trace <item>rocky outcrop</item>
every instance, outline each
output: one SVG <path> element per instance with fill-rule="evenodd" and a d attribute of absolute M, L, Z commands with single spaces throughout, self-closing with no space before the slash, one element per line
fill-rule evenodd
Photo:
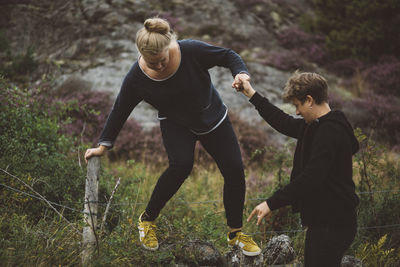
<path fill-rule="evenodd" d="M 226 253 L 225 257 L 227 264 L 227 266 L 231 267 L 252 266 L 256 267 L 260 267 L 264 266 L 264 260 L 262 252 L 260 255 L 251 257 L 244 255 L 238 247 L 233 247 L 232 250 L 227 253 Z"/>
<path fill-rule="evenodd" d="M 342 259 L 341 263 L 341 267 L 363 267 L 362 261 L 358 259 L 353 256 L 347 255 L 345 255 Z"/>
<path fill-rule="evenodd" d="M 219 252 L 212 243 L 200 240 L 183 240 L 179 242 L 165 242 L 160 244 L 160 250 L 161 252 L 165 251 L 172 252 L 175 258 L 175 262 L 180 266 L 215 266 L 244 267 L 283 266 L 286 264 L 293 264 L 289 266 L 299 266 L 298 264 L 293 262 L 295 254 L 290 242 L 290 238 L 285 235 L 280 235 L 271 239 L 267 244 L 260 255 L 252 257 L 245 256 L 238 247 L 234 247 L 223 256 Z"/>
<path fill-rule="evenodd" d="M 280 235 L 274 237 L 268 242 L 260 255 L 252 257 L 245 256 L 238 247 L 234 247 L 223 256 L 219 252 L 212 243 L 206 241 L 196 240 L 187 240 L 177 243 L 162 243 L 160 246 L 160 251 L 174 251 L 175 261 L 180 267 L 195 266 L 210 266 L 245 267 L 264 267 L 268 266 L 277 267 L 300 267 L 304 264 L 295 261 L 295 252 L 289 237 L 285 235 Z M 345 255 L 342 260 L 341 267 L 361 267 L 363 266 L 361 261 L 353 256 Z"/>
<path fill-rule="evenodd" d="M 136 32 L 142 25 L 144 18 L 156 15 L 167 18 L 178 33 L 180 38 L 194 38 L 204 40 L 215 44 L 234 48 L 237 52 L 241 52 L 250 70 L 255 88 L 272 99 L 271 101 L 285 108 L 280 99 L 280 92 L 289 74 L 258 63 L 249 56 L 252 50 L 270 49 L 277 45 L 275 35 L 281 28 L 297 19 L 307 8 L 306 1 L 269 1 L 215 0 L 207 1 L 193 0 L 189 1 L 175 0 L 160 1 L 154 0 L 74 0 L 70 1 L 54 0 L 16 1 L 2 6 L 0 22 L 15 53 L 23 53 L 29 46 L 35 50 L 35 58 L 40 64 L 38 76 L 32 75 L 38 79 L 45 73 L 50 74 L 58 85 L 73 75 L 92 84 L 92 89 L 111 92 L 115 97 L 125 75 L 138 56 L 134 42 Z M 229 70 L 214 67 L 211 71 L 213 82 L 229 109 L 248 121 L 268 129 L 246 98 L 231 88 L 232 77 Z M 156 111 L 146 104 L 142 102 L 131 115 L 147 129 L 157 125 Z"/>
<path fill-rule="evenodd" d="M 177 243 L 171 243 L 169 242 L 160 244 L 160 251 L 172 251 L 175 257 L 175 262 L 180 266 L 226 266 L 226 262 L 220 253 L 215 247 L 212 243 L 204 241 L 198 240 L 184 240 Z"/>
<path fill-rule="evenodd" d="M 268 243 L 263 253 L 265 261 L 268 265 L 275 265 L 286 264 L 290 263 L 294 260 L 296 255 L 294 250 L 291 244 L 289 237 L 285 235 L 274 236 Z"/>
<path fill-rule="evenodd" d="M 17 52 L 23 52 L 29 47 L 34 47 L 37 57 L 42 63 L 56 61 L 61 62 L 62 71 L 70 69 L 86 69 L 91 66 L 79 65 L 79 61 L 90 60 L 92 64 L 102 64 L 101 59 L 109 57 L 117 60 L 120 54 L 134 50 L 134 40 L 136 32 L 142 24 L 145 18 L 157 15 L 168 19 L 181 38 L 193 38 L 200 39 L 220 45 L 232 47 L 239 51 L 250 48 L 256 48 L 269 49 L 277 45 L 275 37 L 275 32 L 300 16 L 307 6 L 305 0 L 295 4 L 288 0 L 277 3 L 273 1 L 249 1 L 255 3 L 245 6 L 245 1 L 215 0 L 206 1 L 194 0 L 189 1 L 175 0 L 158 1 L 158 0 L 74 0 L 69 1 L 55 0 L 32 0 L 30 1 L 8 1 L 6 5 L 2 5 L 1 13 L 0 26 L 6 33 L 7 38 L 11 41 L 12 49 Z"/>
<path fill-rule="evenodd" d="M 284 266 L 287 264 L 294 264 L 290 266 L 297 266 L 297 263 L 293 262 L 295 258 L 295 252 L 291 244 L 289 237 L 285 235 L 280 235 L 272 238 L 267 244 L 259 256 L 252 257 L 244 256 L 241 250 L 235 247 L 225 255 L 226 261 L 228 265 L 232 267 L 249 266 L 259 267 L 266 266 Z"/>

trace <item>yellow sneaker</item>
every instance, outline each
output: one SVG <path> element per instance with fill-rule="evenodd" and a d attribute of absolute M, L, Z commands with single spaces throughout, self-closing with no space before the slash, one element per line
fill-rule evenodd
<path fill-rule="evenodd" d="M 234 246 L 236 245 L 240 247 L 244 255 L 249 256 L 256 256 L 260 254 L 261 250 L 251 237 L 247 235 L 240 231 L 236 233 L 236 236 L 232 239 L 229 238 L 229 232 L 227 236 L 228 245 L 230 246 Z"/>
<path fill-rule="evenodd" d="M 140 241 L 142 245 L 145 249 L 152 250 L 157 250 L 159 246 L 158 241 L 156 235 L 156 226 L 153 221 L 142 221 L 141 218 L 143 214 L 144 213 L 142 213 L 139 218 L 139 222 L 138 226 L 139 232 Z"/>

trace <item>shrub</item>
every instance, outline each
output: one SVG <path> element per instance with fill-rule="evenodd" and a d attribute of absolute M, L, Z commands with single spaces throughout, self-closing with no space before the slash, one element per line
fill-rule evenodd
<path fill-rule="evenodd" d="M 358 72 L 356 71 L 361 71 L 365 69 L 365 63 L 357 59 L 351 58 L 347 58 L 345 59 L 337 60 L 332 62 L 328 62 L 326 66 L 328 70 L 336 74 L 341 76 L 350 77 L 355 74 Z"/>
<path fill-rule="evenodd" d="M 9 72 L 9 75 L 17 75 L 15 74 L 23 75 L 28 74 L 32 72 L 37 68 L 38 64 L 36 60 L 34 59 L 33 54 L 33 49 L 29 47 L 24 55 L 18 55 L 13 58 L 13 60 L 12 64 L 8 70 L 7 68 L 7 72 Z"/>
<path fill-rule="evenodd" d="M 3 31 L 0 31 L 0 54 L 5 52 L 8 51 L 9 47 L 9 43 Z"/>
<path fill-rule="evenodd" d="M 308 27 L 326 35 L 326 44 L 333 58 L 338 59 L 351 58 L 355 58 L 363 60 L 377 60 L 382 54 L 392 54 L 399 57 L 400 53 L 398 49 L 400 45 L 400 37 L 396 31 L 400 26 L 400 21 L 397 16 L 400 11 L 400 2 L 395 0 L 381 2 L 373 0 L 362 1 L 352 0 L 344 2 L 339 0 L 313 0 L 315 15 L 312 27 Z"/>
<path fill-rule="evenodd" d="M 332 109 L 337 110 L 342 110 L 343 108 L 346 104 L 345 100 L 339 95 L 337 93 L 333 92 L 328 92 L 328 95 L 329 105 Z"/>
<path fill-rule="evenodd" d="M 64 122 L 60 130 L 67 135 L 75 137 L 79 143 L 88 143 L 96 147 L 100 135 L 112 106 L 111 94 L 104 92 L 94 91 L 90 90 L 91 84 L 76 77 L 73 77 L 66 80 L 57 90 L 53 91 L 48 87 L 45 98 L 41 101 L 46 101 L 50 98 L 53 104 L 59 108 L 65 110 L 61 117 Z M 143 157 L 150 157 L 159 158 L 162 154 L 160 134 L 156 131 L 144 132 L 141 126 L 133 119 L 128 119 L 121 130 L 115 143 L 115 147 L 108 153 L 110 160 L 127 159 L 132 159 L 139 160 Z"/>
<path fill-rule="evenodd" d="M 145 132 L 139 124 L 131 118 L 125 124 L 119 135 L 115 144 L 115 148 L 109 151 L 108 155 L 111 160 L 132 159 L 142 162 L 147 162 L 149 159 L 153 164 L 162 163 L 167 161 L 165 150 L 163 146 L 161 134 L 159 127 L 155 127 L 150 130 Z"/>
<path fill-rule="evenodd" d="M 128 120 L 125 124 L 118 137 L 114 148 L 108 152 L 111 160 L 124 159 L 133 159 L 137 161 L 144 162 L 150 160 L 152 164 L 167 163 L 167 155 L 164 148 L 159 127 L 155 127 L 149 131 L 143 131 L 139 124 L 132 120 Z M 230 119 L 237 136 L 238 141 L 241 149 L 242 157 L 245 163 L 259 165 L 271 158 L 271 153 L 265 152 L 264 148 L 273 146 L 267 134 L 256 127 L 250 125 L 234 113 L 229 113 Z M 202 165 L 206 165 L 214 161 L 205 150 L 198 141 L 195 150 L 195 163 Z M 256 150 L 261 151 L 255 155 Z"/>
<path fill-rule="evenodd" d="M 398 262 L 398 258 L 400 257 L 400 253 L 394 249 L 385 249 L 384 246 L 387 240 L 387 234 L 385 234 L 375 244 L 372 242 L 367 242 L 359 247 L 356 252 L 356 257 L 362 260 L 363 265 L 368 266 L 375 266 L 388 267 L 395 266 Z"/>
<path fill-rule="evenodd" d="M 285 48 L 284 50 L 276 50 L 269 53 L 263 52 L 254 56 L 257 58 L 265 58 L 260 62 L 263 64 L 267 64 L 283 70 L 287 70 L 292 71 L 301 68 L 303 69 L 308 68 L 307 62 L 314 62 L 320 64 L 325 64 L 329 56 L 326 50 L 323 35 L 307 33 L 296 26 L 291 26 L 278 33 L 278 40 L 281 46 Z"/>
<path fill-rule="evenodd" d="M 59 105 L 53 106 L 51 102 L 46 100 L 46 90 L 42 91 L 38 88 L 32 89 L 21 89 L 17 87 L 12 87 L 5 79 L 0 78 L 0 100 L 2 104 L 0 108 L 0 148 L 2 152 L 0 156 L 0 198 L 5 201 L 0 201 L 0 207 L 4 213 L 13 216 L 25 216 L 28 222 L 45 224 L 46 221 L 59 220 L 58 216 L 51 210 L 47 213 L 50 208 L 44 201 L 40 202 L 37 195 L 22 183 L 27 184 L 47 200 L 69 220 L 81 220 L 81 210 L 83 205 L 85 185 L 86 169 L 82 167 L 81 152 L 87 147 L 83 145 L 76 145 L 76 140 L 60 133 L 60 117 L 64 117 L 68 107 L 61 109 Z M 109 197 L 108 191 L 103 182 L 99 184 L 99 199 Z M 116 215 L 114 211 L 109 214 L 107 227 L 115 226 Z M 110 179 L 105 172 L 102 176 Z M 104 209 L 99 209 L 99 217 Z"/>
<path fill-rule="evenodd" d="M 391 238 L 385 246 L 388 248 L 398 248 L 400 237 L 396 228 L 386 227 L 384 226 L 397 224 L 400 219 L 400 210 L 398 198 L 400 164 L 394 159 L 390 158 L 387 148 L 378 145 L 365 135 L 359 128 L 354 131 L 360 143 L 360 150 L 354 157 L 355 180 L 358 181 L 356 191 L 359 192 L 360 202 L 358 209 L 358 219 L 359 231 L 353 246 L 357 247 L 361 243 L 367 242 L 372 243 L 377 242 L 383 235 L 388 234 Z"/>
<path fill-rule="evenodd" d="M 304 59 L 299 52 L 300 51 L 292 50 L 283 50 L 279 51 L 272 51 L 266 55 L 259 55 L 256 57 L 260 58 L 264 58 L 262 62 L 263 64 L 270 65 L 279 69 L 289 71 L 293 71 L 297 69 L 303 68 L 306 64 Z"/>
<path fill-rule="evenodd" d="M 262 172 L 258 177 L 253 173 L 247 180 L 246 184 L 248 187 L 248 191 L 252 193 L 253 197 L 256 192 L 260 203 L 277 190 L 282 188 L 289 183 L 294 151 L 295 142 L 289 142 L 284 147 L 276 147 L 270 146 L 263 149 L 266 155 L 268 155 L 268 160 L 263 161 L 263 164 L 256 168 Z M 294 229 L 300 229 L 301 227 L 299 218 L 299 214 L 293 214 L 291 207 L 287 206 L 276 211 L 270 214 L 272 215 L 268 219 L 268 225 L 263 226 L 263 231 L 270 231 L 275 232 L 286 231 Z M 260 153 L 259 149 L 256 153 Z"/>
<path fill-rule="evenodd" d="M 321 64 L 324 63 L 327 57 L 327 52 L 325 46 L 325 39 L 323 35 L 319 34 L 313 34 L 305 32 L 296 26 L 292 26 L 287 28 L 279 33 L 278 36 L 279 43 L 284 47 L 288 49 L 297 51 L 300 55 L 313 62 Z"/>
<path fill-rule="evenodd" d="M 29 47 L 24 54 L 13 55 L 12 50 L 11 52 L 9 42 L 3 31 L 0 31 L 0 75 L 4 76 L 9 79 L 12 79 L 17 82 L 25 82 L 30 77 L 26 74 L 31 74 L 36 70 L 38 66 L 38 62 L 34 59 L 34 51 L 32 47 Z"/>
<path fill-rule="evenodd" d="M 233 1 L 239 11 L 247 10 L 251 9 L 256 6 L 261 4 L 265 4 L 265 0 L 235 0 Z"/>
<path fill-rule="evenodd" d="M 37 101 L 31 90 L 23 90 L 9 85 L 2 77 L 1 84 L 0 99 L 2 103 L 0 107 L 0 148 L 2 152 L 0 158 L 0 164 L 1 168 L 25 181 L 49 200 L 58 203 L 72 200 L 76 202 L 79 196 L 83 198 L 85 172 L 78 166 L 76 150 L 71 139 L 59 134 L 59 127 L 57 118 L 46 113 L 48 107 Z M 7 207 L 11 206 L 35 218 L 39 218 L 43 212 L 44 206 L 37 205 L 37 200 L 31 198 L 12 191 L 1 190 L 1 199 L 8 200 L 3 203 Z M 30 191 L 14 178 L 2 172 L 0 176 L 2 183 L 17 189 L 25 191 Z M 72 215 L 67 209 L 66 214 Z M 79 205 L 73 207 L 80 209 Z"/>
<path fill-rule="evenodd" d="M 400 99 L 389 95 L 385 96 L 376 94 L 370 91 L 369 91 L 364 94 L 363 98 L 355 99 L 351 101 L 354 110 L 363 111 L 364 115 L 358 119 L 353 117 L 353 121 L 356 126 L 365 129 L 373 129 L 375 132 L 378 140 L 385 142 L 392 146 L 396 146 L 400 145 L 400 134 L 398 130 L 400 127 Z"/>
<path fill-rule="evenodd" d="M 380 62 L 366 69 L 365 72 L 366 80 L 369 84 L 371 88 L 375 93 L 385 95 L 391 95 L 395 96 L 400 97 L 400 60 L 393 57 L 387 58 L 382 58 Z"/>
<path fill-rule="evenodd" d="M 0 75 L 3 75 L 8 78 L 18 82 L 25 82 L 28 78 L 27 74 L 34 72 L 38 66 L 38 62 L 34 58 L 33 51 L 30 47 L 25 54 L 21 54 L 16 56 L 12 56 L 8 55 L 8 57 L 2 58 L 2 61 L 5 62 L 9 61 L 9 64 L 4 64 L 0 65 Z"/>
<path fill-rule="evenodd" d="M 112 105 L 110 93 L 93 91 L 90 90 L 91 84 L 76 77 L 73 77 L 68 79 L 55 90 L 54 91 L 48 83 L 41 86 L 45 89 L 41 90 L 46 90 L 46 94 L 41 94 L 42 101 L 50 101 L 57 110 L 63 109 L 64 112 L 60 118 L 64 121 L 61 130 L 64 133 L 68 135 L 73 136 L 83 143 L 90 143 L 94 145 L 96 144 L 102 128 L 107 118 L 108 112 Z"/>
<path fill-rule="evenodd" d="M 274 153 L 270 150 L 267 150 L 267 148 L 274 148 L 275 144 L 272 142 L 267 133 L 260 129 L 255 126 L 250 125 L 247 121 L 242 120 L 237 114 L 233 113 L 229 113 L 229 116 L 236 134 L 242 152 L 242 156 L 245 164 L 256 165 L 260 166 L 270 159 Z"/>

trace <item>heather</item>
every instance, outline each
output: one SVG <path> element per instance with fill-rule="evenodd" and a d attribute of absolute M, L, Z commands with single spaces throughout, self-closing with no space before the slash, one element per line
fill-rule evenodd
<path fill-rule="evenodd" d="M 74 200 L 79 202 L 71 208 L 80 208 L 79 201 L 75 196 L 83 193 L 85 172 L 82 166 L 67 159 L 77 158 L 80 147 L 73 144 L 72 140 L 59 132 L 62 121 L 55 116 L 48 115 L 47 110 L 52 108 L 37 100 L 39 94 L 37 90 L 23 90 L 9 85 L 2 77 L 0 81 L 1 86 L 0 97 L 2 104 L 0 108 L 0 125 L 1 151 L 0 164 L 2 169 L 24 180 L 49 200 L 59 203 Z M 1 192 L 2 205 L 5 211 L 12 207 L 16 213 L 23 214 L 33 221 L 38 221 L 42 216 L 37 215 L 47 211 L 45 207 L 37 203 L 35 199 L 25 196 L 21 199 L 21 195 L 17 192 L 9 191 L 2 187 Z M 1 183 L 19 189 L 26 189 L 23 185 L 14 178 L 1 172 Z M 73 214 L 69 210 L 65 210 L 66 216 L 76 218 L 77 214 Z M 63 114 L 60 109 L 57 114 Z"/>
<path fill-rule="evenodd" d="M 375 1 L 362 1 L 352 0 L 344 2 L 337 0 L 312 0 L 315 17 L 308 26 L 316 32 L 323 33 L 326 37 L 326 44 L 331 54 L 335 59 L 354 58 L 360 59 L 366 61 L 374 61 L 384 54 L 400 56 L 398 49 L 400 42 L 397 30 L 400 25 L 397 15 L 400 10 L 400 2 L 392 0 L 383 2 Z M 392 39 L 389 43 L 387 40 L 388 37 Z"/>
<path fill-rule="evenodd" d="M 5 0 L 0 7 L 0 266 L 80 266 L 86 167 L 83 156 L 85 150 L 96 145 L 114 98 L 107 90 L 119 90 L 117 86 L 136 57 L 134 39 L 136 31 L 146 17 L 155 15 L 168 19 L 180 39 L 193 38 L 232 48 L 245 59 L 257 88 L 279 106 L 283 82 L 294 70 L 315 71 L 327 76 L 330 88 L 329 102 L 332 108 L 343 110 L 353 126 L 361 145 L 360 150 L 353 158 L 353 174 L 359 199 L 357 236 L 347 254 L 362 260 L 364 266 L 397 266 L 400 258 L 399 228 L 400 214 L 399 199 L 400 103 L 399 86 L 400 82 L 399 27 L 399 1 L 277 0 L 160 1 L 154 0 L 109 1 Z M 101 168 L 98 218 L 102 218 L 117 180 L 122 180 L 111 202 L 104 229 L 96 229 L 97 239 L 96 251 L 91 266 L 199 266 L 194 253 L 184 249 L 186 243 L 195 240 L 211 242 L 222 255 L 229 251 L 226 242 L 226 222 L 223 204 L 223 178 L 214 161 L 197 142 L 193 171 L 177 193 L 166 205 L 157 221 L 157 233 L 163 245 L 169 249 L 152 252 L 143 250 L 138 240 L 137 220 L 149 199 L 155 184 L 168 163 L 159 127 L 145 128 L 134 118 L 128 118 L 113 147 L 101 160 Z M 246 185 L 245 219 L 257 204 L 288 183 L 292 164 L 295 139 L 275 138 L 276 132 L 263 130 L 269 125 L 254 122 L 255 110 L 241 112 L 241 102 L 226 102 L 230 111 L 229 115 L 238 139 L 245 167 Z M 253 223 L 245 223 L 244 228 L 263 249 L 272 237 L 282 234 L 289 235 L 296 253 L 295 263 L 304 263 L 305 228 L 299 222 L 299 216 L 286 207 L 276 211 L 259 228 Z M 229 71 L 211 71 L 213 80 L 219 92 L 230 88 L 231 77 Z"/>
<path fill-rule="evenodd" d="M 97 145 L 98 140 L 108 114 L 111 110 L 113 102 L 110 94 L 92 90 L 89 82 L 76 78 L 72 78 L 65 81 L 55 89 L 51 87 L 50 82 L 44 82 L 30 89 L 30 92 L 33 96 L 31 102 L 41 106 L 43 110 L 54 116 L 58 116 L 60 120 L 59 133 L 74 137 L 74 145 L 78 145 L 88 144 L 92 146 Z M 152 159 L 154 163 L 161 163 L 165 161 L 166 155 L 162 142 L 161 133 L 159 127 L 155 127 L 149 130 L 145 130 L 134 118 L 129 118 L 121 130 L 117 138 L 115 146 L 108 154 L 111 161 L 132 159 L 138 161 Z M 230 112 L 229 116 L 234 125 L 241 148 L 243 157 L 246 163 L 251 164 L 259 164 L 266 158 L 270 156 L 263 151 L 254 156 L 253 154 L 256 149 L 274 145 L 265 133 L 256 127 L 251 125 L 242 119 L 236 114 Z M 208 163 L 212 161 L 211 157 L 207 154 L 200 144 L 198 144 L 197 160 L 201 162 Z"/>
<path fill-rule="evenodd" d="M 327 56 L 327 52 L 324 43 L 324 36 L 320 34 L 316 34 L 308 33 L 301 29 L 297 26 L 291 26 L 284 30 L 279 33 L 278 38 L 280 45 L 285 48 L 296 51 L 303 57 L 304 57 L 310 61 L 316 63 L 321 64 L 325 62 Z"/>
<path fill-rule="evenodd" d="M 284 28 L 277 34 L 281 49 L 268 52 L 263 51 L 259 56 L 263 58 L 260 62 L 284 70 L 292 71 L 298 69 L 309 71 L 315 71 L 317 65 L 334 74 L 339 78 L 339 85 L 344 87 L 353 94 L 354 98 L 342 97 L 335 91 L 331 92 L 332 107 L 345 109 L 353 124 L 367 132 L 376 140 L 387 144 L 397 151 L 400 143 L 398 135 L 399 121 L 398 117 L 400 73 L 400 61 L 397 47 L 399 43 L 398 36 L 393 31 L 398 23 L 394 16 L 400 7 L 397 2 L 389 1 L 381 5 L 373 1 L 367 1 L 362 4 L 358 1 L 350 1 L 344 4 L 340 1 L 325 1 L 313 0 L 313 12 L 304 14 L 299 25 L 294 24 Z"/>
<path fill-rule="evenodd" d="M 400 97 L 400 59 L 393 57 L 384 57 L 377 63 L 365 69 L 365 73 L 366 79 L 371 89 L 378 94 L 388 96 L 392 95 L 396 97 Z"/>
<path fill-rule="evenodd" d="M 366 129 L 373 135 L 373 137 L 383 143 L 386 143 L 395 150 L 399 150 L 400 140 L 400 135 L 398 130 L 400 127 L 400 99 L 392 96 L 382 95 L 376 94 L 372 92 L 368 92 L 364 94 L 363 98 L 351 101 L 354 108 L 362 111 L 364 114 L 361 118 L 357 117 L 353 118 L 354 124 L 359 127 Z"/>
<path fill-rule="evenodd" d="M 0 222 L 2 241 L 0 259 L 10 265 L 45 264 L 80 265 L 79 244 L 81 240 L 82 213 L 85 173 L 85 165 L 82 158 L 84 150 L 92 145 L 95 138 L 88 129 L 101 129 L 95 116 L 104 118 L 101 109 L 110 109 L 106 95 L 101 96 L 87 88 L 73 92 L 74 97 L 68 97 L 69 92 L 64 91 L 70 81 L 55 89 L 47 82 L 28 89 L 19 89 L 2 78 L 1 107 L 1 168 L 1 196 L 2 218 Z M 118 177 L 122 182 L 114 197 L 104 232 L 99 232 L 99 253 L 94 260 L 93 265 L 113 265 L 117 263 L 127 265 L 170 265 L 180 261 L 193 262 L 192 256 L 175 251 L 146 252 L 141 249 L 136 232 L 136 220 L 142 211 L 160 174 L 166 166 L 167 162 L 158 127 L 150 131 L 144 131 L 136 121 L 129 120 L 114 147 L 102 160 L 103 165 L 100 186 L 100 215 L 104 212 L 105 205 Z M 377 257 L 371 257 L 372 252 L 378 255 L 385 252 L 385 263 L 393 262 L 398 254 L 398 238 L 395 226 L 400 217 L 397 198 L 399 187 L 399 168 L 397 155 L 389 153 L 386 147 L 377 144 L 358 129 L 357 134 L 362 146 L 353 163 L 356 185 L 361 201 L 359 211 L 359 231 L 357 237 L 348 253 L 371 262 L 379 261 Z M 162 241 L 180 244 L 187 237 L 212 242 L 222 254 L 227 252 L 225 237 L 226 228 L 222 200 L 223 179 L 216 165 L 199 145 L 196 149 L 196 162 L 192 173 L 182 187 L 166 206 L 158 219 L 159 237 Z M 288 183 L 294 146 L 294 141 L 282 147 L 269 142 L 266 133 L 251 126 L 232 113 L 230 117 L 236 131 L 246 165 L 247 197 L 244 216 L 259 202 Z M 257 227 L 253 224 L 245 223 L 245 231 L 252 234 L 255 240 L 262 246 L 277 233 L 285 233 L 292 239 L 297 262 L 303 262 L 304 229 L 299 223 L 298 215 L 291 212 L 290 208 L 284 208 L 272 214 L 267 223 Z M 49 201 L 68 221 L 63 220 L 52 209 L 23 183 L 32 187 Z M 68 127 L 76 123 L 84 127 Z"/>

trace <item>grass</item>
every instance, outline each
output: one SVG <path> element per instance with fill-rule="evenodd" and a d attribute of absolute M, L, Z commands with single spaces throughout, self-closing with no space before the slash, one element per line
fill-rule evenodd
<path fill-rule="evenodd" d="M 222 255 L 229 251 L 226 240 L 228 228 L 226 224 L 225 212 L 222 201 L 223 179 L 218 169 L 213 165 L 206 167 L 195 165 L 191 174 L 179 190 L 164 207 L 156 222 L 158 229 L 158 236 L 160 243 L 175 243 L 180 244 L 186 240 L 200 240 L 212 242 Z M 143 211 L 149 199 L 155 184 L 166 166 L 156 166 L 130 161 L 115 163 L 105 162 L 105 168 L 112 172 L 115 177 L 121 177 L 121 185 L 116 196 L 121 205 L 117 206 L 120 213 L 118 226 L 113 230 L 111 234 L 105 237 L 102 243 L 101 251 L 102 256 L 98 258 L 99 264 L 121 264 L 128 265 L 143 264 L 143 258 L 150 264 L 163 265 L 175 262 L 176 253 L 172 251 L 167 251 L 148 252 L 143 250 L 140 245 L 137 230 L 137 219 Z M 255 241 L 263 247 L 273 235 L 265 224 L 257 228 L 254 221 L 248 224 L 245 220 L 253 208 L 260 202 L 260 192 L 247 192 L 247 196 L 243 218 L 245 232 L 252 234 Z M 302 254 L 302 246 L 304 242 L 304 232 L 290 234 L 296 242 L 295 246 L 299 254 Z M 102 181 L 108 183 L 107 188 L 113 188 L 112 181 Z M 261 192 L 264 197 L 266 192 Z"/>
<path fill-rule="evenodd" d="M 106 227 L 107 233 L 102 236 L 99 248 L 99 254 L 92 263 L 96 266 L 167 266 L 175 264 L 180 247 L 186 240 L 199 240 L 211 242 L 219 251 L 222 255 L 229 251 L 226 240 L 226 235 L 228 230 L 222 200 L 223 178 L 216 166 L 211 165 L 207 168 L 195 165 L 192 173 L 177 193 L 165 206 L 156 222 L 158 229 L 158 238 L 162 244 L 174 243 L 179 245 L 170 251 L 164 251 L 150 252 L 143 250 L 139 242 L 137 227 L 137 219 L 146 206 L 156 182 L 166 166 L 156 166 L 132 161 L 120 162 L 110 162 L 102 158 L 103 168 L 101 181 L 110 192 L 114 187 L 116 178 L 121 176 L 121 184 L 115 193 Z M 55 265 L 70 266 L 80 265 L 81 261 L 80 246 L 81 236 L 72 230 L 74 229 L 58 217 L 49 209 L 39 222 L 33 223 L 25 216 L 15 213 L 11 209 L 3 213 L 0 220 L 2 228 L 0 261 L 6 266 L 30 266 L 33 262 L 35 266 Z M 271 233 L 261 233 L 267 229 L 262 225 L 259 229 L 254 222 L 250 223 L 245 222 L 246 217 L 261 200 L 247 200 L 259 197 L 259 193 L 248 192 L 243 219 L 245 232 L 253 234 L 255 241 L 263 246 L 272 235 Z M 75 221 L 72 226 L 81 229 L 84 221 Z M 107 202 L 100 194 L 100 202 Z M 100 209 L 104 209 L 104 205 L 100 205 Z M 46 205 L 39 202 L 38 205 Z"/>
<path fill-rule="evenodd" d="M 199 240 L 211 242 L 218 250 L 223 255 L 229 251 L 226 240 L 227 226 L 222 200 L 223 178 L 215 164 L 205 166 L 195 164 L 191 174 L 179 190 L 166 205 L 156 221 L 159 241 L 162 245 L 173 244 L 170 249 L 150 252 L 141 248 L 137 230 L 137 219 L 146 206 L 156 182 L 166 167 L 166 163 L 156 165 L 145 162 L 126 161 L 112 162 L 103 157 L 101 183 L 110 193 L 114 187 L 117 179 L 121 176 L 121 184 L 115 193 L 106 226 L 106 232 L 101 234 L 98 252 L 91 263 L 95 266 L 173 266 L 184 259 L 193 263 L 194 256 L 180 250 L 187 240 Z M 83 229 L 83 220 L 73 221 L 71 226 L 54 214 L 49 208 L 38 222 L 29 220 L 26 216 L 10 207 L 2 210 L 0 220 L 1 233 L 0 238 L 0 260 L 2 266 L 47 266 L 51 265 L 72 266 L 81 266 L 81 236 L 73 228 Z M 298 222 L 299 216 L 291 213 L 289 208 L 273 212 L 271 217 L 258 228 L 253 221 L 247 224 L 246 219 L 254 207 L 274 191 L 279 182 L 287 183 L 289 170 L 276 168 L 271 173 L 265 168 L 254 169 L 246 168 L 247 189 L 245 207 L 243 218 L 245 232 L 251 234 L 256 242 L 262 247 L 274 236 L 284 233 L 291 238 L 296 254 L 296 262 L 303 262 L 305 233 Z M 367 245 L 376 241 L 365 239 L 371 236 L 363 229 L 348 254 L 356 253 L 366 258 Z M 398 169 L 394 165 L 393 170 L 389 170 L 390 157 L 384 163 L 380 157 L 380 163 L 371 166 L 370 173 L 385 177 L 396 175 Z M 375 249 L 387 253 L 387 257 L 391 262 L 399 252 L 383 246 Z M 355 160 L 354 165 L 356 181 L 361 180 L 358 173 L 360 162 Z M 380 203 L 398 203 L 392 201 L 379 199 Z M 107 202 L 103 195 L 99 195 L 100 202 Z M 2 207 L 7 207 L 7 202 L 3 200 Z M 101 213 L 106 205 L 100 205 Z M 369 254 L 370 261 L 376 259 Z M 38 201 L 37 205 L 46 205 Z M 391 241 L 391 233 L 387 238 Z M 393 188 L 398 188 L 398 183 Z M 277 180 L 278 174 L 281 180 Z"/>
<path fill-rule="evenodd" d="M 211 242 L 223 255 L 229 250 L 226 240 L 228 228 L 226 224 L 225 213 L 222 201 L 223 178 L 218 169 L 213 165 L 206 167 L 195 165 L 191 174 L 179 190 L 166 205 L 156 221 L 158 229 L 158 236 L 160 243 L 172 243 L 181 244 L 187 240 L 201 240 Z M 117 206 L 120 213 L 118 226 L 102 241 L 101 254 L 97 263 L 103 265 L 114 264 L 122 264 L 132 266 L 136 264 L 144 264 L 143 259 L 150 265 L 163 265 L 173 264 L 176 259 L 177 251 L 167 251 L 147 252 L 141 248 L 137 231 L 137 219 L 143 211 L 149 199 L 154 186 L 166 166 L 154 166 L 130 161 L 122 163 L 115 163 L 105 162 L 105 168 L 112 172 L 114 177 L 121 177 L 121 183 L 116 196 L 121 205 Z M 254 222 L 246 224 L 245 220 L 250 211 L 262 200 L 252 200 L 259 197 L 258 193 L 254 194 L 248 192 L 243 219 L 244 223 L 244 231 L 252 234 L 257 243 L 264 246 L 272 233 L 261 233 L 266 230 L 265 226 L 257 227 Z M 113 188 L 113 181 L 102 181 L 107 183 L 107 188 Z M 299 242 L 305 242 L 300 233 Z"/>

